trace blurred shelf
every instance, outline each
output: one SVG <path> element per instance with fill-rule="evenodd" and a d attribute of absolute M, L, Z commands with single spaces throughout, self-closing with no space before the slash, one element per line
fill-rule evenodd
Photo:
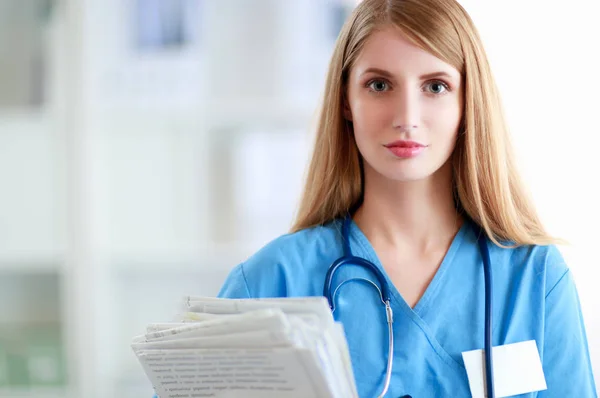
<path fill-rule="evenodd" d="M 217 129 L 222 128 L 226 129 L 231 128 L 248 128 L 248 126 L 258 126 L 262 125 L 273 126 L 284 128 L 293 127 L 308 127 L 317 117 L 318 105 L 317 101 L 313 103 L 300 101 L 292 101 L 284 98 L 278 99 L 265 99 L 257 98 L 253 100 L 241 101 L 213 101 L 206 107 L 206 114 L 209 115 L 207 122 L 208 127 Z"/>
<path fill-rule="evenodd" d="M 187 108 L 171 109 L 162 108 L 150 109 L 144 106 L 125 108 L 106 108 L 96 111 L 98 121 L 94 126 L 94 130 L 100 131 L 107 128 L 115 129 L 115 127 L 122 131 L 143 128 L 149 128 L 153 130 L 169 129 L 173 127 L 198 128 L 202 128 L 205 116 L 202 112 L 202 104 L 196 104 Z"/>
<path fill-rule="evenodd" d="M 13 388 L 0 388 L 0 397 L 5 398 L 62 398 L 69 397 L 69 395 L 66 388 L 50 388 L 34 387 L 30 388 L 22 387 L 17 387 Z"/>
<path fill-rule="evenodd" d="M 262 245 L 258 243 L 244 243 L 236 244 L 230 243 L 228 244 L 216 244 L 193 252 L 163 253 L 158 254 L 118 255 L 112 254 L 108 260 L 113 270 L 122 273 L 160 273 L 164 272 L 175 273 L 187 273 L 220 274 L 232 268 L 239 263 L 244 261 L 258 250 Z"/>
<path fill-rule="evenodd" d="M 46 273 L 61 272 L 63 271 L 65 262 L 64 257 L 58 254 L 30 254 L 24 255 L 5 253 L 0 253 L 0 273 L 4 273 L 8 272 L 13 273 Z"/>
<path fill-rule="evenodd" d="M 47 110 L 34 108 L 0 108 L 0 131 L 4 130 L 11 127 L 25 128 L 30 127 L 37 127 L 49 122 L 51 118 Z"/>
<path fill-rule="evenodd" d="M 204 101 L 178 108 L 168 108 L 161 106 L 139 104 L 126 107 L 113 106 L 96 110 L 95 116 L 98 121 L 94 128 L 96 130 L 114 126 L 124 130 L 145 127 L 153 129 L 179 127 L 230 129 L 245 128 L 260 125 L 280 127 L 284 129 L 290 127 L 306 127 L 317 118 L 319 105 L 317 101 L 299 100 L 295 101 L 287 98 L 253 98 L 245 100 L 237 100 L 233 99 Z"/>

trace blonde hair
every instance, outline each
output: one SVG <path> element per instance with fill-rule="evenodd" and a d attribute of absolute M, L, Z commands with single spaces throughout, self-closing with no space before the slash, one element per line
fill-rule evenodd
<path fill-rule="evenodd" d="M 503 246 L 500 241 L 511 242 L 515 245 L 534 244 L 544 245 L 558 242 L 546 232 L 520 179 L 515 164 L 500 100 L 487 57 L 475 26 L 466 11 L 454 0 L 363 0 L 354 11 L 340 33 L 329 66 L 322 106 L 318 121 L 315 146 L 297 216 L 292 232 L 327 223 L 354 211 L 360 206 L 363 196 L 363 177 L 361 157 L 343 114 L 345 87 L 349 73 L 366 40 L 375 29 L 391 25 L 397 27 L 418 46 L 454 67 L 461 73 L 464 84 L 464 112 L 455 150 L 452 157 L 453 167 L 454 191 L 459 209 L 482 228 L 495 244 Z"/>

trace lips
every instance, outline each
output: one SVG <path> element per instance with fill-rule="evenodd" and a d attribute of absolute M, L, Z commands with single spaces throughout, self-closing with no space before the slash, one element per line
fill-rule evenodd
<path fill-rule="evenodd" d="M 410 141 L 400 140 L 401 141 L 396 141 L 392 143 L 385 145 L 388 148 L 423 148 L 426 146 L 424 145 L 414 141 Z"/>
<path fill-rule="evenodd" d="M 413 141 L 396 141 L 390 144 L 384 145 L 392 154 L 398 158 L 405 159 L 412 158 L 417 156 L 421 154 L 427 147 L 420 143 Z"/>

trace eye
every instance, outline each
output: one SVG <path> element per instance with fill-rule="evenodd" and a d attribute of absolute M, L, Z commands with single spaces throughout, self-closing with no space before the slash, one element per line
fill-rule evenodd
<path fill-rule="evenodd" d="M 372 91 L 377 92 L 381 92 L 385 91 L 389 89 L 389 86 L 387 82 L 383 80 L 373 80 L 368 83 L 368 86 Z"/>
<path fill-rule="evenodd" d="M 428 87 L 427 91 L 432 94 L 439 95 L 443 94 L 448 91 L 450 91 L 449 86 L 445 83 L 441 81 L 433 81 L 428 83 L 427 83 L 426 87 Z"/>

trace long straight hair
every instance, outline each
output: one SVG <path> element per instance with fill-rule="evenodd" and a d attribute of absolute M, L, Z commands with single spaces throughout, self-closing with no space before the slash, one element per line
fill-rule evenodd
<path fill-rule="evenodd" d="M 342 112 L 347 80 L 351 69 L 366 40 L 374 30 L 387 26 L 396 26 L 416 45 L 454 67 L 461 73 L 464 84 L 464 112 L 452 161 L 455 198 L 458 209 L 480 226 L 495 244 L 505 246 L 501 242 L 509 242 L 513 245 L 535 244 L 542 245 L 559 242 L 546 232 L 538 216 L 528 193 L 524 188 L 517 170 L 498 91 L 478 32 L 467 12 L 454 0 L 363 0 L 354 10 L 340 33 L 330 62 L 323 99 L 317 126 L 315 146 L 306 178 L 305 186 L 292 232 L 327 223 L 356 210 L 363 201 L 363 173 L 361 156 Z"/>

